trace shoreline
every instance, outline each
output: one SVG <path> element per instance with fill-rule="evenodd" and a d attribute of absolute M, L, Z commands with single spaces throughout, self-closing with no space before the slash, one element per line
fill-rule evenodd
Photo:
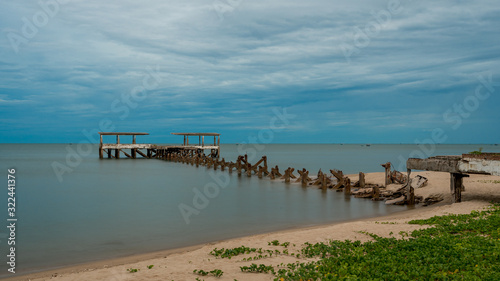
<path fill-rule="evenodd" d="M 81 273 L 124 265 L 130 265 L 144 261 L 151 261 L 157 259 L 165 258 L 172 255 L 192 252 L 208 246 L 213 246 L 219 244 L 232 242 L 236 240 L 258 238 L 262 236 L 282 235 L 291 234 L 297 231 L 312 231 L 328 227 L 332 227 L 351 223 L 384 220 L 399 219 L 418 211 L 421 208 L 413 208 L 400 211 L 392 214 L 381 216 L 377 216 L 359 219 L 354 219 L 333 223 L 326 223 L 318 225 L 302 227 L 298 226 L 287 229 L 237 237 L 189 246 L 140 254 L 136 254 L 128 256 L 101 260 L 66 266 L 62 266 L 55 268 L 27 273 L 17 276 L 2 278 L 2 280 L 44 280 L 47 278 L 61 277 L 73 273 Z M 439 203 L 425 208 L 431 209 L 447 205 Z"/>
<path fill-rule="evenodd" d="M 361 221 L 373 221 L 381 218 L 385 218 L 389 219 L 400 214 L 415 211 L 423 207 L 421 206 L 410 207 L 406 205 L 400 206 L 403 210 L 381 216 L 371 216 L 363 218 L 353 219 L 347 219 L 333 223 L 329 222 L 306 226 L 302 226 L 298 225 L 279 230 L 271 231 L 264 231 L 259 233 L 218 240 L 187 246 L 144 253 L 134 254 L 121 257 L 108 258 L 104 259 L 81 263 L 58 266 L 50 269 L 32 270 L 26 273 L 15 274 L 19 276 L 5 277 L 0 278 L 3 280 L 32 280 L 38 278 L 50 277 L 54 274 L 60 275 L 70 273 L 93 270 L 121 265 L 134 263 L 145 260 L 151 260 L 175 254 L 193 251 L 204 247 L 208 245 L 213 245 L 228 242 L 239 239 L 247 238 L 251 238 L 263 235 L 280 234 L 290 233 L 301 230 L 312 230 L 325 227 L 332 226 Z M 425 208 L 438 207 L 445 204 L 441 202 Z M 300 183 L 290 183 L 292 184 L 300 186 Z"/>
<path fill-rule="evenodd" d="M 414 208 L 386 215 L 304 227 L 299 226 L 288 229 L 222 240 L 185 247 L 97 261 L 74 265 L 9 277 L 4 280 L 45 280 L 49 279 L 66 280 L 159 280 L 170 279 L 179 280 L 194 279 L 201 276 L 193 274 L 193 269 L 211 270 L 215 268 L 221 268 L 224 272 L 224 276 L 216 280 L 261 280 L 267 277 L 272 281 L 272 275 L 251 275 L 239 271 L 239 265 L 248 265 L 239 258 L 219 260 L 208 254 L 214 248 L 227 248 L 243 246 L 269 248 L 268 242 L 276 239 L 282 242 L 287 241 L 297 244 L 297 249 L 305 242 L 317 242 L 331 240 L 354 240 L 367 241 L 371 238 L 358 232 L 363 231 L 383 236 L 387 236 L 389 232 L 410 231 L 421 227 L 404 223 L 412 219 L 424 218 L 451 213 L 466 213 L 488 206 L 491 201 L 500 201 L 500 184 L 495 183 L 500 177 L 476 175 L 472 176 L 465 183 L 464 202 L 460 203 L 450 204 L 449 185 L 443 183 L 449 181 L 449 175 L 445 173 L 427 172 L 417 172 L 412 175 L 420 174 L 429 177 L 429 185 L 425 188 L 416 190 L 416 194 L 427 195 L 434 193 L 442 193 L 445 199 L 439 203 L 425 207 L 418 205 Z M 294 258 L 289 256 L 280 256 L 257 261 L 265 264 L 280 262 L 293 262 Z M 378 182 L 384 178 L 383 173 L 369 173 L 367 177 L 367 182 Z M 142 270 L 133 274 L 127 272 L 127 268 L 137 268 Z M 389 221 L 390 223 L 377 225 L 377 221 Z M 151 270 L 146 269 L 149 264 L 155 265 Z M 355 179 L 357 175 L 349 175 L 350 179 Z"/>

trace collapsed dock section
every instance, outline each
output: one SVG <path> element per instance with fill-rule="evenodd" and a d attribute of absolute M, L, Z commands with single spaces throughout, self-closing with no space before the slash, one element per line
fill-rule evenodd
<path fill-rule="evenodd" d="M 469 177 L 469 174 L 478 174 L 495 175 L 500 176 L 500 153 L 481 153 L 479 154 L 463 154 L 460 156 L 437 156 L 424 159 L 414 158 L 409 158 L 406 165 L 408 170 L 408 175 L 410 174 L 412 169 L 419 170 L 433 171 L 450 173 L 450 190 L 452 194 L 452 198 L 453 202 L 461 202 L 461 193 L 464 189 L 463 182 L 463 177 Z"/>

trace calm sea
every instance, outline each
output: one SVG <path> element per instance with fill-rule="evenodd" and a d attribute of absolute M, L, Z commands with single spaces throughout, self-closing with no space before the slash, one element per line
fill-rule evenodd
<path fill-rule="evenodd" d="M 399 206 L 386 206 L 380 202 L 346 197 L 341 193 L 262 179 L 237 175 L 184 164 L 149 159 L 99 159 L 97 146 L 93 144 L 90 154 L 73 157 L 71 151 L 77 151 L 77 145 L 61 144 L 0 144 L 0 167 L 4 176 L 0 196 L 0 216 L 3 220 L 0 235 L 0 277 L 8 276 L 7 267 L 7 169 L 16 168 L 16 272 L 24 273 L 80 263 L 180 247 L 229 238 L 290 228 L 323 224 L 392 213 L 406 209 Z M 246 149 L 253 163 L 267 154 L 269 166 L 279 165 L 280 171 L 289 166 L 299 169 L 305 168 L 316 174 L 317 170 L 341 169 L 344 173 L 371 172 L 382 172 L 381 163 L 391 162 L 399 169 L 404 171 L 404 162 L 408 156 L 462 154 L 483 147 L 483 151 L 500 152 L 500 146 L 488 145 L 440 145 L 424 148 L 415 145 L 293 144 L 240 145 L 226 144 L 222 146 L 222 155 L 227 161 L 233 160 Z M 54 165 L 67 168 L 59 179 L 54 171 Z M 183 218 L 180 207 L 187 213 Z"/>

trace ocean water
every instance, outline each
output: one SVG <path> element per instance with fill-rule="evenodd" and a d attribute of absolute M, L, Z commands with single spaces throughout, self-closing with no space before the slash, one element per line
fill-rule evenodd
<path fill-rule="evenodd" d="M 99 159 L 97 144 L 75 157 L 76 144 L 0 144 L 0 167 L 4 177 L 3 190 L 0 194 L 0 216 L 3 220 L 0 236 L 0 277 L 10 276 L 7 270 L 7 169 L 16 168 L 16 272 L 25 273 L 98 260 L 186 246 L 236 237 L 290 228 L 315 225 L 388 214 L 404 210 L 403 206 L 386 206 L 381 202 L 345 197 L 342 193 L 263 179 L 232 174 L 211 169 L 153 159 Z M 269 166 L 279 165 L 281 172 L 285 167 L 305 168 L 316 174 L 317 170 L 341 169 L 345 173 L 382 172 L 381 163 L 390 162 L 399 170 L 405 170 L 404 163 L 409 156 L 456 155 L 476 150 L 481 146 L 485 152 L 500 152 L 500 145 L 441 145 L 421 147 L 415 145 L 303 144 L 280 144 L 250 145 L 224 144 L 221 148 L 222 157 L 229 161 L 246 152 L 253 164 L 263 155 L 267 155 Z M 63 165 L 67 168 L 59 179 L 53 165 Z"/>

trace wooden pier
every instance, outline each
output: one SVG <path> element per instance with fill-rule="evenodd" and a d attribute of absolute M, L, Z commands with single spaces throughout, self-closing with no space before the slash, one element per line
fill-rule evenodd
<path fill-rule="evenodd" d="M 172 153 L 189 154 L 192 156 L 196 154 L 199 155 L 204 154 L 204 150 L 210 150 L 209 157 L 219 158 L 220 154 L 220 134 L 216 133 L 171 133 L 174 135 L 180 135 L 184 136 L 184 141 L 182 145 L 164 145 L 146 144 L 136 143 L 136 136 L 143 135 L 149 135 L 148 133 L 134 132 L 99 132 L 100 136 L 99 156 L 102 160 L 106 154 L 108 159 L 109 158 L 119 159 L 122 154 L 129 158 L 136 159 L 138 154 L 144 158 L 159 158 Z M 116 143 L 103 143 L 103 136 L 116 136 Z M 132 136 L 132 143 L 120 143 L 120 136 Z M 198 145 L 189 145 L 189 139 L 190 136 L 198 137 Z M 214 137 L 214 144 L 205 145 L 205 136 L 210 137 Z M 130 154 L 126 152 L 130 150 Z"/>

